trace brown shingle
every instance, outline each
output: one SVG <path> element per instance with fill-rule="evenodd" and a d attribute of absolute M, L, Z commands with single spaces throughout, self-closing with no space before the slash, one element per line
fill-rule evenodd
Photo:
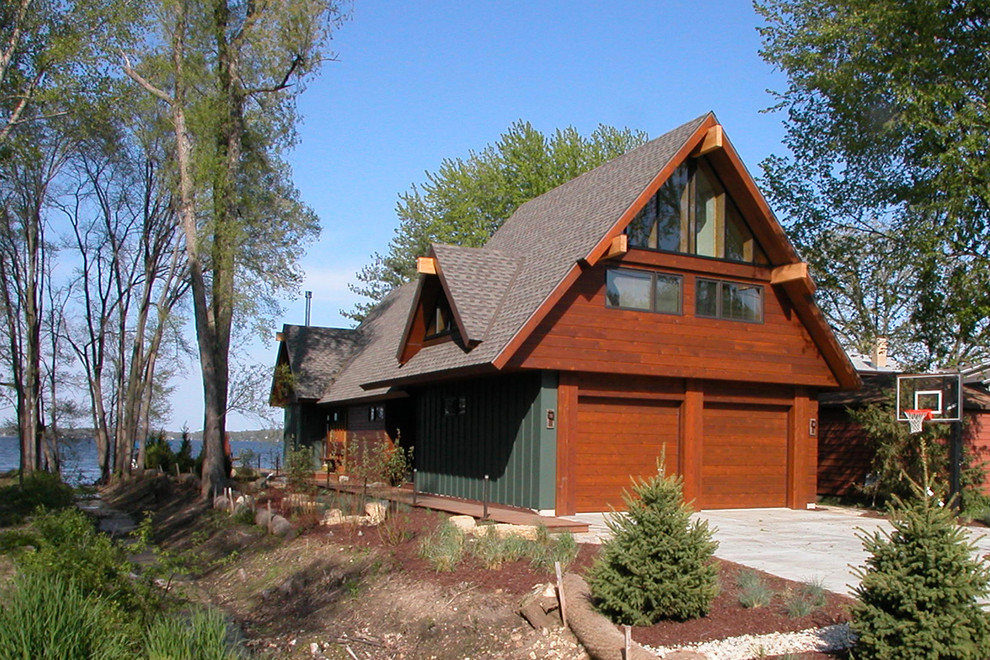
<path fill-rule="evenodd" d="M 290 370 L 293 376 L 293 384 L 296 397 L 300 399 L 315 399 L 319 398 L 326 384 L 358 348 L 358 335 L 356 330 L 308 326 L 284 325 L 282 333 Z"/>

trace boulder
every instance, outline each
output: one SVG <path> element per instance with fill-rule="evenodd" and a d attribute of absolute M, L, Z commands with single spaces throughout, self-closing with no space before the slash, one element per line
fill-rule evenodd
<path fill-rule="evenodd" d="M 365 511 L 368 518 L 369 519 L 368 524 L 373 525 L 378 525 L 385 521 L 387 514 L 387 503 L 383 501 L 372 501 L 365 504 Z"/>
<path fill-rule="evenodd" d="M 495 532 L 499 537 L 504 539 L 509 536 L 518 536 L 526 539 L 535 541 L 537 538 L 537 527 L 530 525 L 519 525 L 499 523 L 494 525 Z"/>
<path fill-rule="evenodd" d="M 449 518 L 449 522 L 463 533 L 466 534 L 474 533 L 476 526 L 476 521 L 472 516 L 464 515 L 454 515 Z"/>
<path fill-rule="evenodd" d="M 293 532 L 293 527 L 289 520 L 277 514 L 272 516 L 270 529 L 271 533 L 280 536 L 287 536 Z"/>
<path fill-rule="evenodd" d="M 256 511 L 255 516 L 255 524 L 266 528 L 268 527 L 272 514 L 265 508 L 261 508 Z"/>
<path fill-rule="evenodd" d="M 339 525 L 344 522 L 344 518 L 340 509 L 330 509 L 325 512 L 320 524 L 327 526 Z"/>

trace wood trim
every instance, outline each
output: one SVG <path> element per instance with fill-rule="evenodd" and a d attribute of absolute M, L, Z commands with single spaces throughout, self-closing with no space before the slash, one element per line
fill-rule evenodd
<path fill-rule="evenodd" d="M 420 276 L 418 280 L 417 286 L 395 357 L 400 364 L 404 364 L 409 360 L 421 349 L 426 330 L 425 315 L 421 301 L 424 291 L 426 277 Z M 414 336 L 420 338 L 414 340 Z"/>
<path fill-rule="evenodd" d="M 576 509 L 573 485 L 573 477 L 575 470 L 573 450 L 578 429 L 578 388 L 576 375 L 569 373 L 559 373 L 558 393 L 557 464 L 557 476 L 555 509 L 557 515 L 574 515 Z"/>
<path fill-rule="evenodd" d="M 809 503 L 815 503 L 816 488 L 809 488 L 809 481 L 817 478 L 817 466 L 811 462 L 812 457 L 811 444 L 817 442 L 817 438 L 812 438 L 809 434 L 809 421 L 811 417 L 811 400 L 804 388 L 799 388 L 795 393 L 792 406 L 789 411 L 787 482 L 787 507 L 794 509 L 805 509 Z M 816 450 L 814 456 L 818 455 Z"/>
<path fill-rule="evenodd" d="M 616 259 L 616 263 L 623 265 L 637 265 L 660 269 L 670 272 L 701 274 L 710 277 L 714 275 L 725 278 L 750 280 L 760 282 L 770 282 L 772 271 L 764 266 L 733 262 L 687 254 L 643 249 L 632 248 L 628 253 Z"/>
<path fill-rule="evenodd" d="M 771 284 L 775 285 L 779 285 L 797 280 L 805 279 L 809 277 L 808 264 L 804 262 L 799 262 L 784 265 L 774 268 L 771 274 Z"/>
<path fill-rule="evenodd" d="M 703 410 L 705 398 L 701 381 L 687 378 L 681 413 L 681 422 L 679 456 L 680 469 L 683 479 L 683 499 L 693 508 L 698 509 L 701 495 L 702 466 L 704 437 Z"/>
<path fill-rule="evenodd" d="M 709 128 L 702 142 L 692 153 L 692 157 L 700 157 L 708 154 L 712 152 L 723 148 L 724 136 L 723 128 L 719 123 Z"/>
<path fill-rule="evenodd" d="M 608 250 L 602 259 L 612 259 L 626 254 L 629 250 L 628 239 L 628 235 L 624 234 L 619 235 L 614 237 Z"/>
<path fill-rule="evenodd" d="M 424 274 L 433 275 L 437 274 L 437 259 L 434 257 L 418 257 L 416 263 L 416 269 L 419 274 Z"/>

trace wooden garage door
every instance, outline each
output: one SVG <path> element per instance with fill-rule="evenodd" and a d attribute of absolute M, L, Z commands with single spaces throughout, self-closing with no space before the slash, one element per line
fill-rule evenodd
<path fill-rule="evenodd" d="M 724 405 L 711 405 L 704 408 L 704 436 L 702 454 L 702 494 L 700 499 L 702 508 L 786 507 L 788 410 L 784 407 Z"/>
<path fill-rule="evenodd" d="M 656 474 L 656 462 L 665 446 L 667 469 L 676 471 L 679 433 L 679 406 L 676 402 L 580 397 L 578 408 L 578 428 L 573 477 L 575 508 L 577 512 L 608 511 L 610 505 L 618 510 L 624 509 L 621 493 L 631 485 L 631 476 L 647 477 Z"/>

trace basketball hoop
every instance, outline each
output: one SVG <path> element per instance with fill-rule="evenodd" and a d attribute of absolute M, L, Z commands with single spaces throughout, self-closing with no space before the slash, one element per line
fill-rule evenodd
<path fill-rule="evenodd" d="M 926 419 L 932 419 L 932 410 L 928 409 L 919 409 L 915 410 L 904 410 L 902 411 L 910 425 L 910 433 L 914 434 L 922 431 L 923 423 Z"/>

